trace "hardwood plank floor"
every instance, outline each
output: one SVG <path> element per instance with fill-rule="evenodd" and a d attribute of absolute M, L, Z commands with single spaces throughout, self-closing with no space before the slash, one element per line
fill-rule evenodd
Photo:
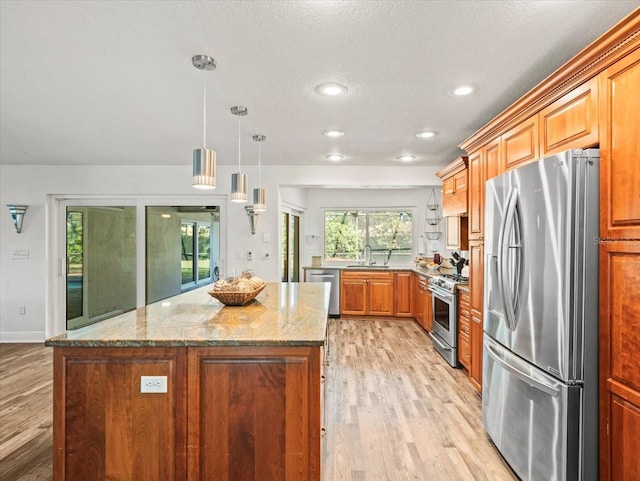
<path fill-rule="evenodd" d="M 327 369 L 325 416 L 326 435 L 323 441 L 323 481 L 512 481 L 516 479 L 489 441 L 480 421 L 480 400 L 462 371 L 451 369 L 434 350 L 430 340 L 418 325 L 412 321 L 340 319 L 330 321 L 330 364 Z M 10 481 L 52 480 L 52 351 L 40 344 L 0 344 L 0 479 Z"/>
<path fill-rule="evenodd" d="M 0 344 L 0 480 L 13 481 L 52 480 L 52 364 L 53 358 L 51 349 L 39 344 Z"/>
<path fill-rule="evenodd" d="M 415 322 L 404 320 L 339 319 L 330 321 L 331 351 L 326 383 L 325 420 L 326 435 L 323 442 L 323 481 L 403 481 L 410 480 L 433 481 L 513 481 L 517 480 L 490 442 L 481 422 L 481 402 L 463 371 L 450 368 L 433 348 L 431 340 Z"/>

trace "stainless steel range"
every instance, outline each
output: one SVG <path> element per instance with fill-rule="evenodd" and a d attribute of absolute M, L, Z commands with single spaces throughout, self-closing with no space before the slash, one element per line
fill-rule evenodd
<path fill-rule="evenodd" d="M 452 367 L 457 367 L 457 285 L 461 283 L 468 283 L 468 278 L 456 275 L 441 274 L 436 276 L 429 278 L 429 289 L 432 293 L 433 303 L 433 309 L 432 330 L 429 334 L 433 341 L 436 349 Z"/>

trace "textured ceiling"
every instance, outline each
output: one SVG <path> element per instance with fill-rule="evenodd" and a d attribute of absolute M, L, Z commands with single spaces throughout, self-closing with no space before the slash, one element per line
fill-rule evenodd
<path fill-rule="evenodd" d="M 263 164 L 325 165 L 324 155 L 334 152 L 345 154 L 345 165 L 402 165 L 394 158 L 406 152 L 415 155 L 417 165 L 445 165 L 461 153 L 457 145 L 638 6 L 638 1 L 395 1 L 134 1 L 1 1 L 0 6 L 0 81 L 1 97 L 0 162 L 5 164 L 150 165 L 191 164 L 191 150 L 202 146 L 202 86 L 208 89 L 207 146 L 217 151 L 219 164 L 237 163 L 237 119 L 229 112 L 233 105 L 246 105 L 250 114 L 242 119 L 243 163 L 256 164 L 258 150 L 250 135 L 265 134 Z M 313 88 L 323 81 L 337 81 L 348 86 L 350 92 L 343 98 L 323 98 Z M 218 66 L 214 72 L 197 71 L 191 64 L 191 55 L 204 53 L 215 57 Z M 477 86 L 477 94 L 460 98 L 447 95 L 447 90 L 465 82 Z M 431 141 L 416 138 L 414 133 L 427 128 L 440 132 Z M 324 138 L 320 132 L 334 127 L 347 133 L 340 139 Z"/>

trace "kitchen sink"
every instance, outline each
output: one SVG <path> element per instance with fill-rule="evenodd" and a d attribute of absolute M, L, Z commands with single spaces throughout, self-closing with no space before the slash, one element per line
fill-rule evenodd
<path fill-rule="evenodd" d="M 390 267 L 386 265 L 348 265 L 345 267 L 349 268 L 368 269 L 387 269 Z"/>

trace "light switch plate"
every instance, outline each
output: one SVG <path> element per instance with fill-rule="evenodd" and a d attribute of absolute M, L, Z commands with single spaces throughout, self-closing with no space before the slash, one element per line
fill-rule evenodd
<path fill-rule="evenodd" d="M 28 260 L 29 258 L 29 250 L 23 249 L 25 250 L 13 250 L 12 253 L 12 259 L 15 260 Z"/>
<path fill-rule="evenodd" d="M 141 376 L 140 381 L 140 393 L 167 393 L 167 376 Z"/>

